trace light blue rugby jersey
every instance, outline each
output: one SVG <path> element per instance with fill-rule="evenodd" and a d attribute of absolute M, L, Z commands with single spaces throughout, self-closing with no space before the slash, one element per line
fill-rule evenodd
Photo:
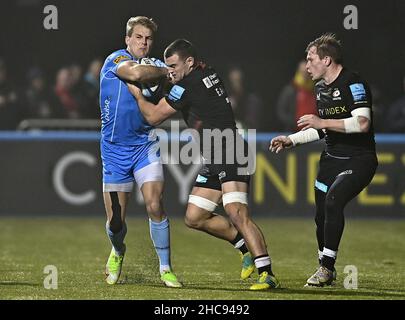
<path fill-rule="evenodd" d="M 144 118 L 139 108 L 137 101 L 130 92 L 125 82 L 117 76 L 117 69 L 120 63 L 127 60 L 133 60 L 138 62 L 127 50 L 123 49 L 114 52 L 107 57 L 101 70 L 100 75 L 100 95 L 99 99 L 102 123 L 101 128 L 101 136 L 103 140 L 123 145 L 134 145 L 143 144 L 149 141 L 156 139 L 153 132 L 154 127 L 150 126 Z M 157 59 L 152 58 L 157 66 L 165 66 L 163 62 Z"/>

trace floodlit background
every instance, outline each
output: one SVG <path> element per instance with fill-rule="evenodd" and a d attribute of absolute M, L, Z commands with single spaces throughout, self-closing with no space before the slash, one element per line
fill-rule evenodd
<path fill-rule="evenodd" d="M 0 299 L 60 298 L 93 298 L 157 299 L 162 289 L 155 275 L 156 259 L 149 239 L 145 209 L 136 189 L 129 210 L 128 256 L 124 272 L 127 286 L 105 288 L 102 273 L 109 249 L 104 229 L 104 209 L 102 200 L 99 143 L 100 115 L 98 101 L 99 71 L 105 58 L 112 52 L 124 47 L 125 25 L 129 17 L 139 15 L 151 16 L 159 25 L 152 56 L 162 59 L 163 49 L 176 38 L 185 38 L 193 42 L 206 62 L 216 68 L 226 85 L 239 127 L 243 129 L 257 129 L 257 168 L 251 183 L 250 203 L 253 216 L 262 226 L 272 254 L 276 271 L 287 290 L 274 295 L 266 293 L 255 295 L 245 291 L 246 285 L 238 281 L 238 257 L 228 244 L 188 229 L 182 223 L 188 193 L 194 182 L 197 166 L 165 166 L 166 180 L 165 205 L 172 220 L 173 262 L 186 287 L 180 292 L 166 291 L 169 299 L 213 298 L 226 299 L 316 299 L 320 298 L 341 299 L 403 299 L 405 282 L 404 258 L 405 176 L 405 2 L 400 0 L 372 1 L 248 1 L 244 0 L 164 1 L 75 1 L 6 0 L 0 2 L 0 253 L 0 278 Z M 313 183 L 323 142 L 303 147 L 275 157 L 267 151 L 269 141 L 278 132 L 295 132 L 295 118 L 302 108 L 314 108 L 313 84 L 307 79 L 301 63 L 307 44 L 325 32 L 334 32 L 343 43 L 345 66 L 359 72 L 371 85 L 377 148 L 380 165 L 371 185 L 346 208 L 347 221 L 338 266 L 341 276 L 338 288 L 320 294 L 316 291 L 301 291 L 303 282 L 316 266 Z M 350 292 L 343 288 L 345 265 L 357 265 L 359 272 L 359 290 Z M 60 273 L 58 290 L 45 289 L 43 268 L 53 264 Z M 48 30 L 49 14 L 43 10 L 48 4 L 57 9 L 57 28 Z M 234 261 L 227 271 L 222 265 L 227 261 Z M 162 128 L 170 130 L 168 120 Z"/>

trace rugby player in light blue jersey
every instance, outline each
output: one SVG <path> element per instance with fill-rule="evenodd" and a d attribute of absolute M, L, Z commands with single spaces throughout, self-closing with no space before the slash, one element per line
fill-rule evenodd
<path fill-rule="evenodd" d="M 115 51 L 106 58 L 100 74 L 100 102 L 102 126 L 101 131 L 101 154 L 103 169 L 103 194 L 107 217 L 106 230 L 112 245 L 112 249 L 106 265 L 106 280 L 108 284 L 116 284 L 120 276 L 126 247 L 124 241 L 127 230 L 125 220 L 127 204 L 135 181 L 141 190 L 149 217 L 150 233 L 160 264 L 160 276 L 165 285 L 171 287 L 178 287 L 182 286 L 172 271 L 170 259 L 170 245 L 169 222 L 162 205 L 162 196 L 164 179 L 157 137 L 154 132 L 154 128 L 147 123 L 139 109 L 138 103 L 128 89 L 126 82 L 146 83 L 166 78 L 168 71 L 163 62 L 154 58 L 155 66 L 145 65 L 140 65 L 140 59 L 148 57 L 152 47 L 154 34 L 157 30 L 157 25 L 152 19 L 142 16 L 137 16 L 129 19 L 126 25 L 126 33 L 125 42 L 128 48 Z"/>

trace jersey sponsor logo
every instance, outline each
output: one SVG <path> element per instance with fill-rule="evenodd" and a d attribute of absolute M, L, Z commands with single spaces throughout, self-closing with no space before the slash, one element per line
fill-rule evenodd
<path fill-rule="evenodd" d="M 105 119 L 106 121 L 110 121 L 110 106 L 111 98 L 109 97 L 107 97 L 104 102 L 104 109 Z"/>
<path fill-rule="evenodd" d="M 214 85 L 218 84 L 220 80 L 217 75 L 217 73 L 216 73 L 209 75 L 209 79 L 210 79 L 213 85 Z"/>
<path fill-rule="evenodd" d="M 327 193 L 328 190 L 328 186 L 325 184 L 316 180 L 315 183 L 315 188 L 325 193 Z"/>
<path fill-rule="evenodd" d="M 346 108 L 346 106 L 336 106 L 338 107 L 334 107 L 322 109 L 318 109 L 320 117 L 321 116 L 328 116 L 338 114 L 346 113 L 348 112 Z"/>
<path fill-rule="evenodd" d="M 215 88 L 215 90 L 218 96 L 222 96 L 225 92 L 224 91 L 221 87 L 217 87 L 219 88 Z"/>
<path fill-rule="evenodd" d="M 122 55 L 120 55 L 116 57 L 113 61 L 116 65 L 117 64 L 122 61 L 125 60 L 130 60 L 132 59 L 128 56 Z"/>
<path fill-rule="evenodd" d="M 366 100 L 366 91 L 364 85 L 361 83 L 356 83 L 349 86 L 354 100 L 354 102 L 362 101 Z"/>
<path fill-rule="evenodd" d="M 202 79 L 202 80 L 204 84 L 208 89 L 212 87 L 213 85 L 212 81 L 208 78 L 210 77 L 206 77 Z"/>
<path fill-rule="evenodd" d="M 340 95 L 340 92 L 338 88 L 335 88 L 332 94 L 333 98 L 334 101 L 339 100 L 341 100 L 342 99 Z"/>
<path fill-rule="evenodd" d="M 220 80 L 217 75 L 218 74 L 214 73 L 210 75 L 202 79 L 202 80 L 204 84 L 208 89 L 217 84 L 221 81 Z"/>
<path fill-rule="evenodd" d="M 222 179 L 226 177 L 226 172 L 225 171 L 221 171 L 218 176 L 219 176 L 219 179 Z"/>
<path fill-rule="evenodd" d="M 199 183 L 206 183 L 208 179 L 206 177 L 199 175 L 198 175 L 196 179 L 196 182 Z"/>
<path fill-rule="evenodd" d="M 182 96 L 186 89 L 178 85 L 174 85 L 170 91 L 168 96 L 171 101 L 175 102 L 179 100 Z"/>

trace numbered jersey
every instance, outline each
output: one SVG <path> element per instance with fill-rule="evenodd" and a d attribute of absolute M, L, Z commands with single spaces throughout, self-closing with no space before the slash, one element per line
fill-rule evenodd
<path fill-rule="evenodd" d="M 335 81 L 328 85 L 322 80 L 317 83 L 315 89 L 316 91 L 317 105 L 319 117 L 323 119 L 342 119 L 352 117 L 351 112 L 358 108 L 372 108 L 372 99 L 370 90 L 366 82 L 360 78 L 357 74 L 344 68 Z M 350 134 L 342 133 L 331 130 L 325 130 L 326 151 L 333 155 L 342 156 L 348 156 L 365 153 L 375 153 L 375 146 L 373 125 L 371 120 L 370 129 L 365 133 L 354 133 Z M 323 131 L 319 131 L 323 136 Z M 373 119 L 371 110 L 371 119 Z"/>
<path fill-rule="evenodd" d="M 197 130 L 200 132 L 204 129 L 236 129 L 234 117 L 231 105 L 222 81 L 214 69 L 201 64 L 188 75 L 171 88 L 170 92 L 166 96 L 166 100 L 173 108 L 182 112 L 184 119 L 188 126 Z"/>

